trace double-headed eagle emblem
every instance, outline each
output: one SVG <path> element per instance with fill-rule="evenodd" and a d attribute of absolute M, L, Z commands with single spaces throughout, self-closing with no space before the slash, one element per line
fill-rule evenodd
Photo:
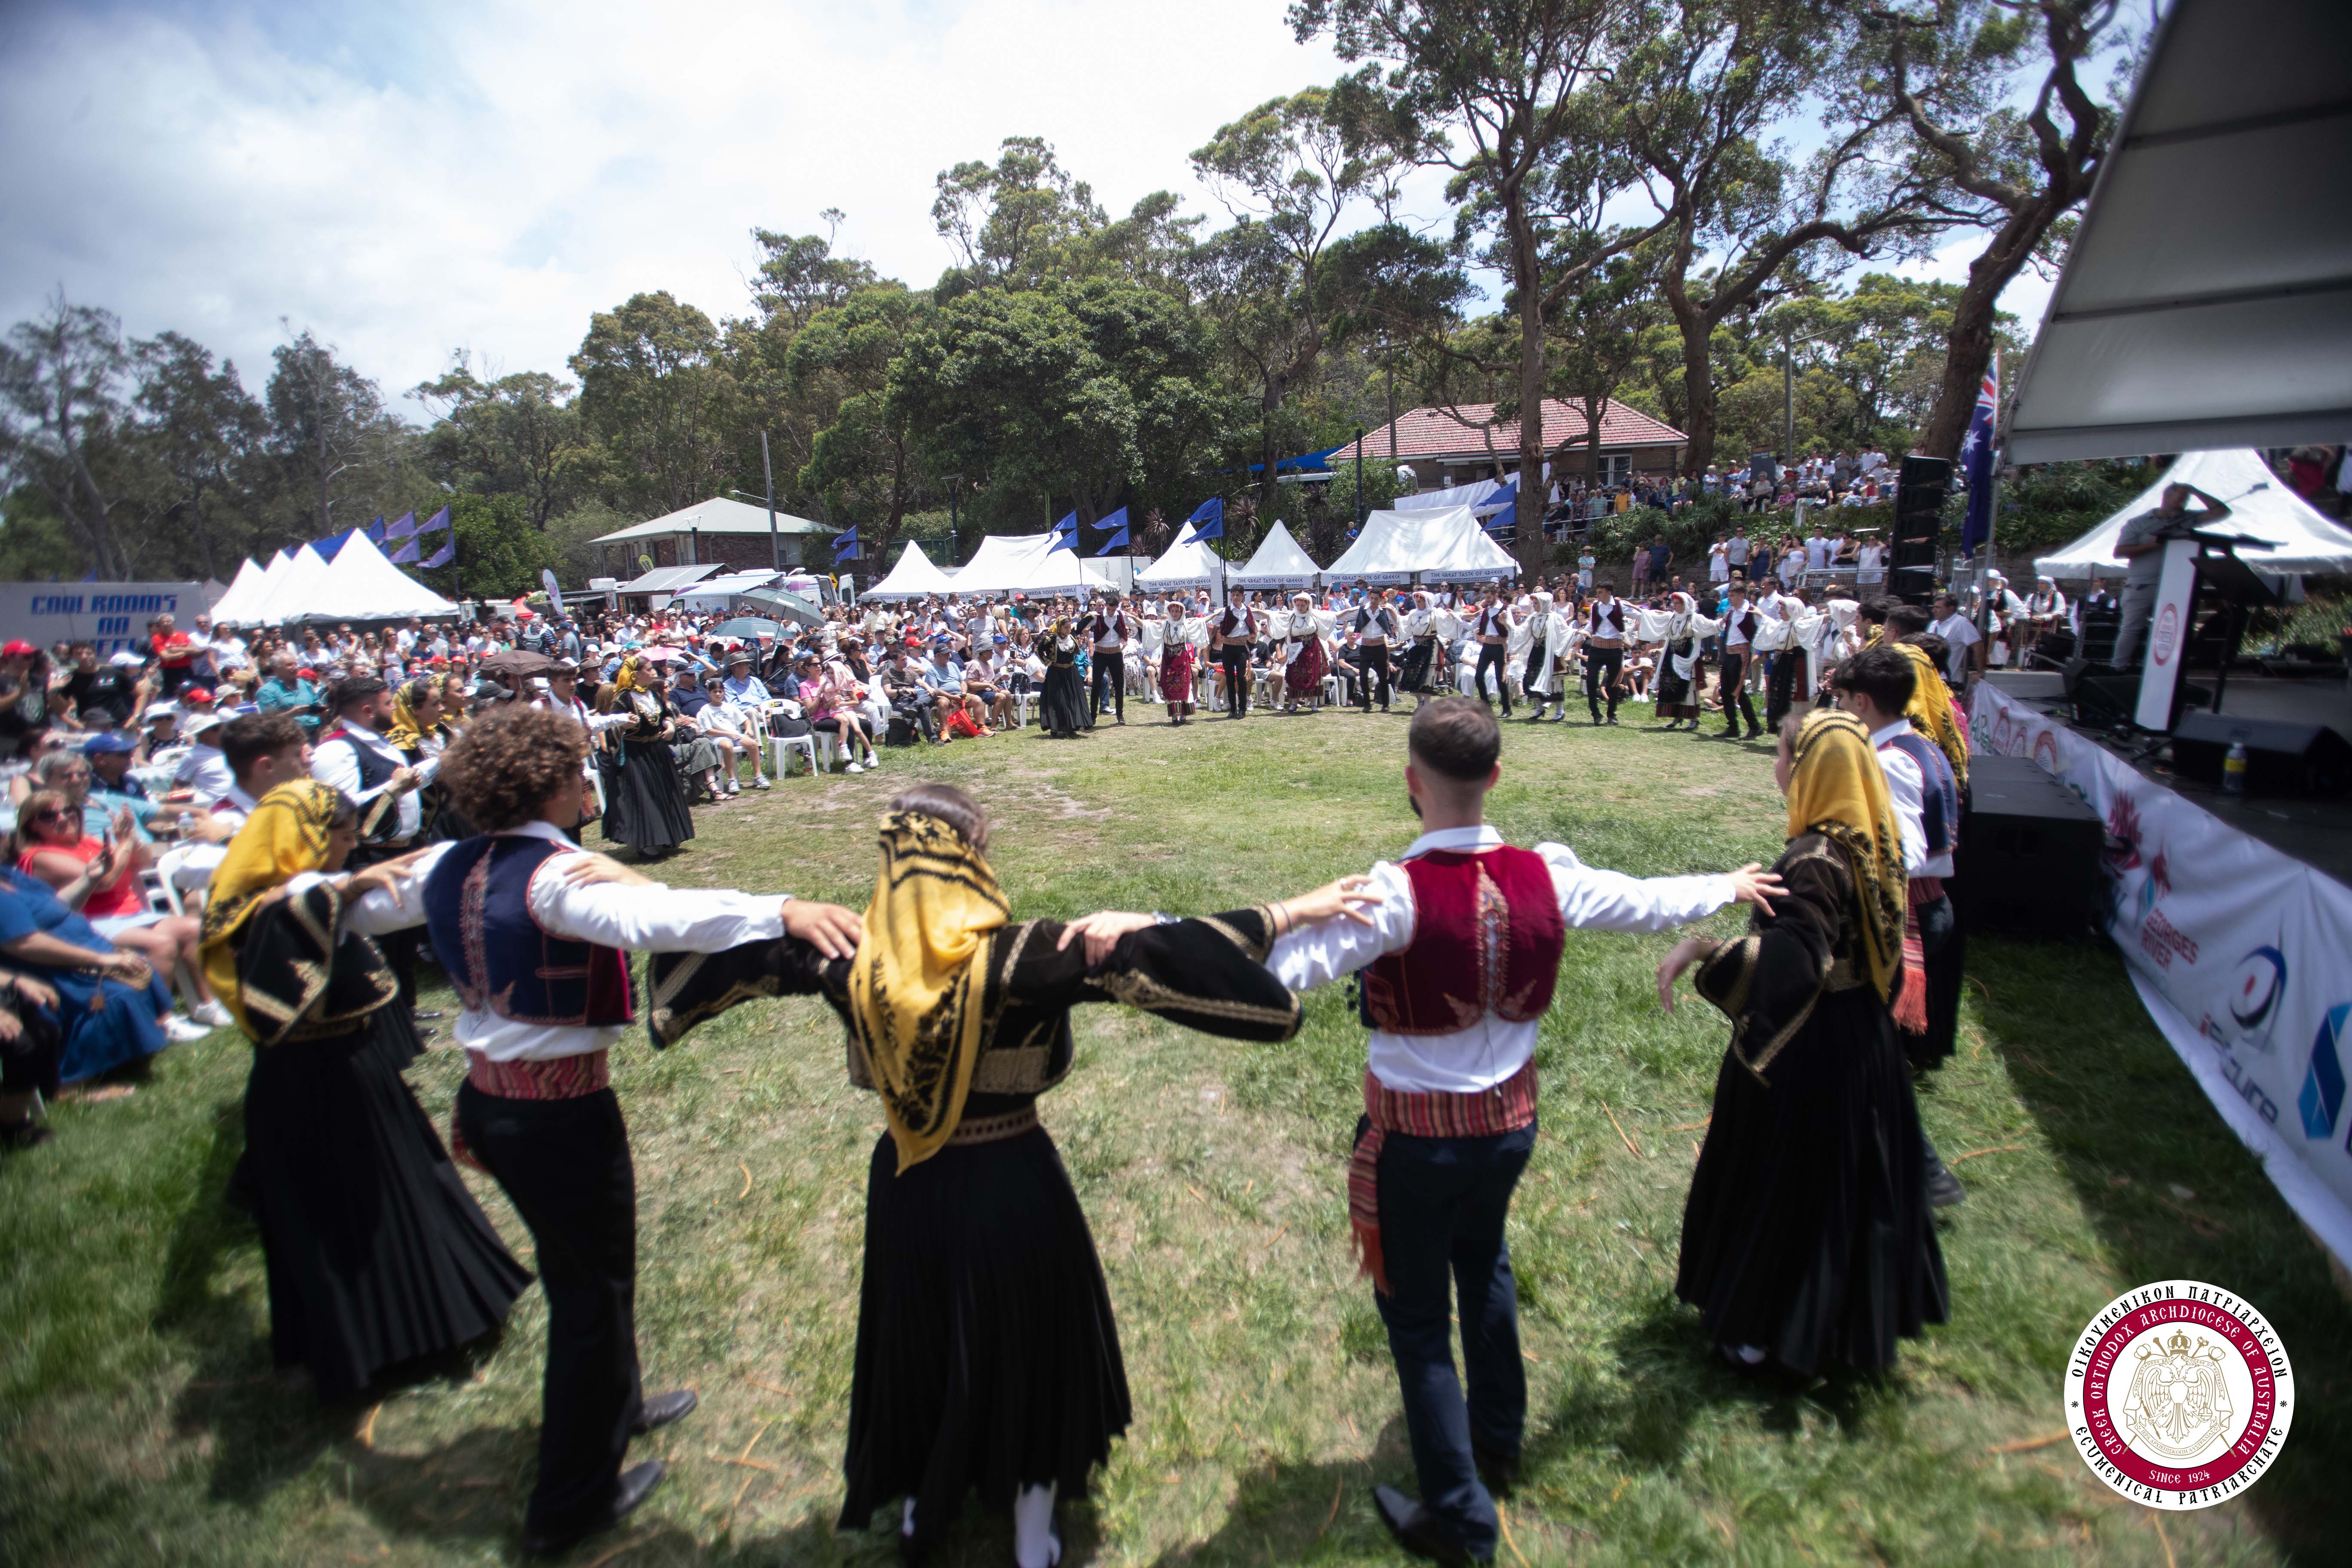
<path fill-rule="evenodd" d="M 2120 1420 L 2131 1445 L 2154 1458 L 2189 1462 L 2204 1456 L 2231 1437 L 2231 1398 L 2221 1371 L 2225 1347 L 2200 1336 L 2192 1347 L 2186 1333 L 2177 1330 L 2169 1337 L 2144 1344 L 2134 1352 L 2139 1363 L 2131 1383 Z"/>

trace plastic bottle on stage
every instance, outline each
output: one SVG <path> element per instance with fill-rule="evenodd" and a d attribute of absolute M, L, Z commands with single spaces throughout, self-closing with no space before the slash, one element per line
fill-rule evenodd
<path fill-rule="evenodd" d="M 2248 762 L 2246 745 L 2242 742 L 2233 742 L 2226 754 L 2221 773 L 2221 787 L 2223 794 L 2232 795 L 2243 795 Z"/>

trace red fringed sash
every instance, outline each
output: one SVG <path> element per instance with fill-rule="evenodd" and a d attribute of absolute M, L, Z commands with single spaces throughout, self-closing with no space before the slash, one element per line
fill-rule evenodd
<path fill-rule="evenodd" d="M 609 1083 L 609 1053 L 602 1049 L 558 1058 L 494 1062 L 479 1052 L 468 1051 L 467 1082 L 479 1092 L 499 1098 L 517 1100 L 562 1100 L 584 1097 L 605 1089 Z M 466 1144 L 453 1107 L 448 1138 L 451 1157 L 459 1163 L 489 1173 Z"/>
<path fill-rule="evenodd" d="M 1918 910 L 1945 896 L 1941 878 L 1921 877 L 1908 879 L 1905 931 L 1902 945 L 1902 969 L 1890 1011 L 1899 1029 L 1909 1035 L 1925 1036 L 1929 1026 L 1926 998 L 1927 986 L 1923 942 Z"/>
<path fill-rule="evenodd" d="M 1370 1126 L 1351 1154 L 1348 1184 L 1349 1217 L 1360 1273 L 1370 1275 L 1381 1295 L 1393 1294 L 1386 1275 L 1379 1220 L 1377 1174 L 1380 1152 L 1389 1131 L 1423 1137 L 1495 1136 L 1524 1128 L 1535 1121 L 1538 1080 L 1532 1058 L 1514 1076 L 1490 1089 L 1471 1094 L 1404 1092 L 1385 1089 L 1368 1069 L 1364 1078 L 1364 1105 Z"/>

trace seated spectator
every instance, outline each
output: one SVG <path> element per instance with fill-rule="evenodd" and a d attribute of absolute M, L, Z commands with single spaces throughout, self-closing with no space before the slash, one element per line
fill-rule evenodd
<path fill-rule="evenodd" d="M 714 673 L 705 679 L 706 703 L 696 716 L 696 725 L 721 754 L 720 768 L 728 796 L 739 795 L 738 760 L 748 756 L 753 766 L 754 789 L 763 791 L 771 787 L 762 768 L 754 719 L 740 705 L 731 700 L 722 679 Z"/>
<path fill-rule="evenodd" d="M 860 713 L 862 690 L 847 670 L 837 664 L 821 664 L 814 654 L 803 656 L 802 683 L 803 704 L 813 729 L 838 735 L 844 754 L 849 759 L 844 772 L 857 773 L 880 763 Z M 856 759 L 861 747 L 865 757 L 863 767 Z"/>

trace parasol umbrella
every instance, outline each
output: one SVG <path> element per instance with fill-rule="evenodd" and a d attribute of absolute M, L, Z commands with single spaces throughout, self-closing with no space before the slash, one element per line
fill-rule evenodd
<path fill-rule="evenodd" d="M 495 653 L 484 658 L 477 668 L 481 671 L 499 673 L 513 677 L 518 680 L 546 673 L 554 665 L 554 660 L 543 654 L 520 648 L 514 648 Z"/>
<path fill-rule="evenodd" d="M 709 635 L 715 638 L 750 639 L 771 642 L 780 637 L 782 628 L 778 621 L 754 616 L 740 616 L 729 620 L 717 627 Z"/>
<path fill-rule="evenodd" d="M 648 662 L 660 663 L 683 659 L 686 656 L 682 649 L 667 645 L 657 644 L 648 646 L 635 651 Z"/>
<path fill-rule="evenodd" d="M 739 595 L 803 626 L 815 627 L 823 625 L 824 616 L 815 605 L 799 595 L 789 592 L 753 590 Z"/>

